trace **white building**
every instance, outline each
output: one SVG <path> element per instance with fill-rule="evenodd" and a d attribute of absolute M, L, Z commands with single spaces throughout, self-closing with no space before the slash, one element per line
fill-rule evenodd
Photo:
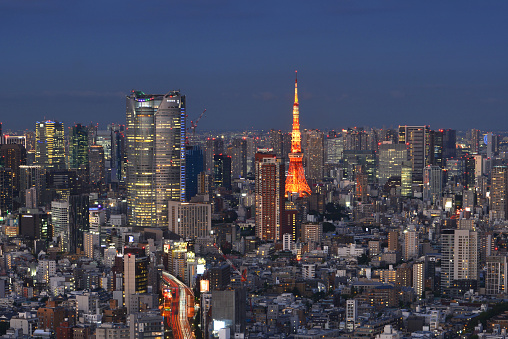
<path fill-rule="evenodd" d="M 36 271 L 37 280 L 38 282 L 47 283 L 49 282 L 50 277 L 55 276 L 56 272 L 56 261 L 52 260 L 39 260 L 38 265 Z"/>
<path fill-rule="evenodd" d="M 316 266 L 315 264 L 304 264 L 302 268 L 302 275 L 304 279 L 311 279 L 315 278 L 315 274 Z"/>
<path fill-rule="evenodd" d="M 60 246 L 62 251 L 69 251 L 69 203 L 66 201 L 52 201 L 51 204 L 52 223 L 53 227 L 53 237 L 60 237 Z"/>
<path fill-rule="evenodd" d="M 354 299 L 348 299 L 346 303 L 346 326 L 349 331 L 353 331 L 354 330 L 358 315 L 358 301 Z"/>

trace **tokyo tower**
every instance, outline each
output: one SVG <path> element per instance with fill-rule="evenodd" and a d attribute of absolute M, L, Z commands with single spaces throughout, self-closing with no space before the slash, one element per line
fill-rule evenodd
<path fill-rule="evenodd" d="M 288 172 L 286 179 L 285 188 L 286 196 L 297 193 L 299 197 L 302 197 L 311 195 L 311 191 L 306 181 L 302 162 L 303 154 L 301 150 L 301 137 L 299 119 L 299 108 L 297 88 L 297 76 L 295 82 L 295 95 L 293 109 L 293 123 L 292 132 L 291 153 L 289 153 L 289 158 L 290 160 Z"/>

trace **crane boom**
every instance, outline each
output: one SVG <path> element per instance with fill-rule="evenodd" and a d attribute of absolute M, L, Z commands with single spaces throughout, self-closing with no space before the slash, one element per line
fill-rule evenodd
<path fill-rule="evenodd" d="M 213 243 L 213 245 L 219 252 L 226 262 L 228 263 L 235 273 L 236 273 L 241 276 L 241 281 L 244 282 L 247 280 L 245 274 L 246 272 L 243 274 L 239 271 L 231 261 L 226 256 L 222 251 L 219 246 L 215 243 Z"/>

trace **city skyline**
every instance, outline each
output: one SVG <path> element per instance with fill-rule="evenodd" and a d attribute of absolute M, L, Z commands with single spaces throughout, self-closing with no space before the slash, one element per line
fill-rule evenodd
<path fill-rule="evenodd" d="M 508 88 L 507 49 L 505 42 L 507 24 L 504 19 L 508 4 L 501 2 L 478 3 L 450 2 L 444 3 L 370 2 L 326 2 L 310 8 L 306 2 L 257 3 L 255 8 L 245 4 L 221 1 L 212 5 L 202 1 L 178 4 L 178 11 L 168 19 L 166 13 L 174 11 L 175 3 L 154 1 L 152 5 L 158 11 L 144 10 L 133 2 L 103 4 L 99 7 L 83 3 L 69 3 L 56 0 L 41 3 L 5 1 L 0 4 L 0 19 L 7 34 L 0 95 L 4 103 L 0 118 L 6 130 L 32 129 L 33 123 L 47 118 L 64 122 L 66 128 L 74 123 L 88 124 L 93 121 L 104 127 L 108 122 L 124 123 L 125 98 L 132 89 L 162 94 L 179 89 L 187 95 L 189 120 L 195 120 L 206 107 L 207 111 L 197 130 L 266 129 L 290 130 L 292 71 L 300 70 L 301 129 L 355 126 L 431 125 L 435 129 L 441 128 L 498 130 L 506 121 L 507 103 L 504 96 Z M 145 46 L 156 46 L 157 53 L 147 52 L 154 48 Z M 136 20 L 125 19 L 136 15 Z"/>

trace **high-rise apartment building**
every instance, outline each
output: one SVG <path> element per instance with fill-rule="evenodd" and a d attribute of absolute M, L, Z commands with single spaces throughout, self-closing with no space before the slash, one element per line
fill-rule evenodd
<path fill-rule="evenodd" d="M 379 165 L 377 173 L 378 181 L 380 185 L 384 185 L 390 178 L 395 177 L 400 177 L 401 175 L 402 164 L 407 161 L 407 148 L 405 144 L 400 144 L 382 143 L 379 147 Z"/>
<path fill-rule="evenodd" d="M 148 274 L 149 258 L 130 253 L 124 253 L 123 259 L 124 261 L 124 284 L 125 306 L 129 314 L 131 313 L 131 300 L 130 296 L 137 293 L 148 293 Z"/>
<path fill-rule="evenodd" d="M 391 251 L 398 251 L 399 249 L 399 243 L 398 238 L 399 234 L 398 231 L 394 230 L 392 230 L 388 232 L 388 250 Z"/>
<path fill-rule="evenodd" d="M 431 150 L 430 130 L 429 126 L 399 126 L 399 143 L 407 145 L 408 153 L 408 157 L 412 165 L 412 175 L 414 183 L 422 183 L 423 179 L 423 170 L 426 165 L 431 164 L 432 159 Z"/>
<path fill-rule="evenodd" d="M 424 290 L 425 286 L 425 271 L 424 262 L 417 262 L 413 264 L 413 288 L 415 292 L 415 294 L 419 297 L 423 297 Z"/>
<path fill-rule="evenodd" d="M 247 143 L 246 139 L 242 138 L 237 138 L 232 141 L 230 156 L 232 160 L 232 179 L 245 178 L 247 175 Z"/>
<path fill-rule="evenodd" d="M 185 200 L 185 135 L 186 131 L 185 120 L 185 97 L 179 91 L 172 91 L 164 95 L 149 95 L 139 91 L 133 91 L 127 98 L 126 118 L 127 122 L 127 161 L 128 223 L 133 226 L 167 226 L 167 202 L 171 200 Z"/>
<path fill-rule="evenodd" d="M 404 230 L 404 243 L 403 260 L 408 261 L 419 256 L 419 233 L 412 224 L 408 229 Z"/>
<path fill-rule="evenodd" d="M 35 157 L 35 164 L 42 166 L 45 170 L 66 169 L 65 152 L 64 127 L 63 123 L 48 120 L 46 121 L 36 123 L 36 134 Z"/>
<path fill-rule="evenodd" d="M 315 182 L 319 182 L 323 179 L 324 167 L 324 132 L 317 130 L 304 130 L 302 134 L 302 147 L 304 155 L 304 159 L 303 159 L 305 167 L 306 178 Z"/>
<path fill-rule="evenodd" d="M 469 230 L 447 229 L 442 231 L 441 236 L 441 289 L 443 295 L 453 297 L 460 296 L 471 288 L 476 289 L 478 277 L 478 236 L 476 231 Z"/>
<path fill-rule="evenodd" d="M 285 176 L 285 167 L 283 161 L 274 154 L 264 153 L 257 153 L 255 157 L 256 169 L 255 177 L 256 215 L 256 236 L 263 240 L 277 241 L 282 239 L 283 234 L 286 233 L 284 229 L 285 224 L 284 220 L 285 194 L 284 190 Z"/>
<path fill-rule="evenodd" d="M 491 195 L 491 219 L 505 220 L 508 215 L 508 166 L 494 166 L 492 170 Z"/>
<path fill-rule="evenodd" d="M 486 259 L 486 266 L 487 266 L 485 282 L 485 295 L 493 295 L 506 294 L 508 291 L 508 263 L 506 255 L 501 255 L 499 256 L 488 256 Z"/>

